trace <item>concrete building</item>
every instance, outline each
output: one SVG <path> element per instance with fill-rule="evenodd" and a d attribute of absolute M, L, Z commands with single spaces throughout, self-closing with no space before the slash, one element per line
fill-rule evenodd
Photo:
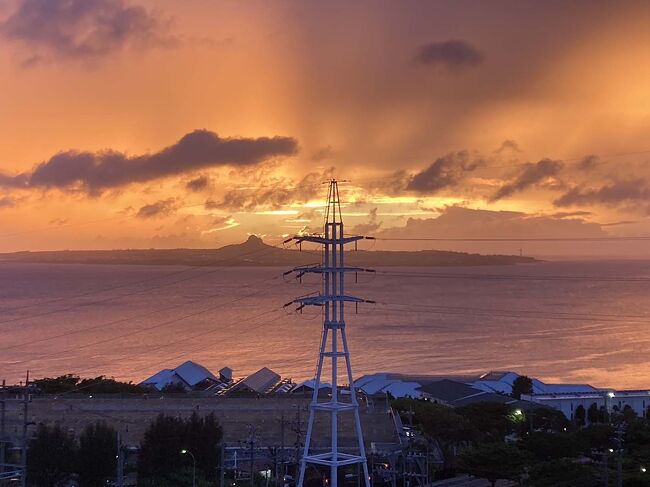
<path fill-rule="evenodd" d="M 650 415 L 650 390 L 629 390 L 617 391 L 609 389 L 598 389 L 593 392 L 546 393 L 527 395 L 522 395 L 522 400 L 530 401 L 542 405 L 552 407 L 562 412 L 569 419 L 573 421 L 576 417 L 576 413 L 579 409 L 588 424 L 589 421 L 589 410 L 593 408 L 606 411 L 610 414 L 614 412 L 623 412 L 627 409 L 631 409 L 636 415 L 641 417 Z"/>
<path fill-rule="evenodd" d="M 478 402 L 490 401 L 510 404 L 514 407 L 525 406 L 510 396 L 514 382 L 521 375 L 511 371 L 492 371 L 478 376 L 449 375 L 451 376 L 415 375 L 385 372 L 361 376 L 355 383 L 355 388 L 371 400 L 380 396 L 407 397 L 418 399 L 426 399 L 456 407 Z M 627 408 L 632 410 L 639 416 L 648 415 L 650 408 L 650 391 L 617 391 L 610 389 L 598 388 L 588 384 L 568 384 L 548 383 L 532 377 L 533 394 L 521 396 L 523 400 L 562 411 L 568 419 L 573 420 L 580 406 L 585 411 L 579 411 L 586 416 L 590 408 L 610 412 L 622 411 Z"/>

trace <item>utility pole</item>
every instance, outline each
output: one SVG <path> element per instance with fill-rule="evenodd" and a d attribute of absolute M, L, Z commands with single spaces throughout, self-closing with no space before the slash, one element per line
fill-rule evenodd
<path fill-rule="evenodd" d="M 617 487 L 623 487 L 622 468 L 623 442 L 623 435 L 625 428 L 625 423 L 623 422 L 617 427 L 616 431 L 617 453 Z"/>
<path fill-rule="evenodd" d="M 296 434 L 296 437 L 294 445 L 295 455 L 295 462 L 297 469 L 301 461 L 300 454 L 301 449 L 303 446 L 302 441 L 303 435 L 301 417 L 301 409 L 299 404 L 298 406 L 293 430 Z"/>
<path fill-rule="evenodd" d="M 220 444 L 220 463 L 219 486 L 221 487 L 225 487 L 225 444 L 223 440 L 223 436 L 222 436 Z"/>
<path fill-rule="evenodd" d="M 28 416 L 29 394 L 29 371 L 27 371 L 25 385 L 23 391 L 23 424 L 22 437 L 21 460 L 21 475 L 20 479 L 21 483 L 21 487 L 26 487 L 27 459 L 27 453 L 28 445 L 27 438 Z"/>
<path fill-rule="evenodd" d="M 0 475 L 5 472 L 6 454 L 6 445 L 5 430 L 6 414 L 5 391 L 5 379 L 2 382 L 2 390 L 0 390 L 0 457 Z"/>
<path fill-rule="evenodd" d="M 255 448 L 256 441 L 255 434 L 255 428 L 251 423 L 249 426 L 249 434 L 248 438 L 247 443 L 249 447 L 249 463 L 250 483 L 251 487 L 254 487 L 254 470 Z"/>
<path fill-rule="evenodd" d="M 320 294 L 297 298 L 284 306 L 297 305 L 296 311 L 302 311 L 305 306 L 313 305 L 324 309 L 323 330 L 304 447 L 300 468 L 298 487 L 303 487 L 307 465 L 312 464 L 330 466 L 330 487 L 337 487 L 339 466 L 362 464 L 364 473 L 365 487 L 369 487 L 368 468 L 360 420 L 358 399 L 355 392 L 346 332 L 344 305 L 348 302 L 356 304 L 373 302 L 345 294 L 344 288 L 346 272 L 371 272 L 370 270 L 357 267 L 346 267 L 344 263 L 344 248 L 346 244 L 355 243 L 367 237 L 359 236 L 344 236 L 344 227 L 342 219 L 338 182 L 334 179 L 329 182 L 329 187 L 323 234 L 319 236 L 311 235 L 293 237 L 285 242 L 293 240 L 300 245 L 304 242 L 316 243 L 323 247 L 323 262 L 318 265 L 299 266 L 285 274 L 295 272 L 297 280 L 307 273 L 320 274 L 322 279 L 322 290 Z M 329 413 L 331 424 L 331 449 L 327 453 L 313 454 L 310 449 L 316 412 Z M 358 444 L 358 454 L 342 453 L 339 448 L 338 439 L 338 429 L 339 413 L 352 412 L 354 416 L 355 431 Z M 331 399 L 327 401 L 319 401 L 319 392 L 324 362 L 331 359 Z M 344 401 L 339 397 L 338 378 L 339 358 L 344 360 L 350 392 L 350 401 Z"/>
<path fill-rule="evenodd" d="M 116 481 L 117 487 L 124 487 L 124 460 L 120 429 L 118 429 L 117 434 L 117 464 Z"/>
<path fill-rule="evenodd" d="M 289 422 L 285 418 L 284 413 L 282 413 L 280 421 L 281 437 L 281 442 L 280 451 L 281 449 L 280 458 L 280 470 L 279 474 L 276 470 L 276 484 L 278 487 L 282 487 L 284 483 L 284 479 L 286 474 L 285 455 L 285 427 Z"/>

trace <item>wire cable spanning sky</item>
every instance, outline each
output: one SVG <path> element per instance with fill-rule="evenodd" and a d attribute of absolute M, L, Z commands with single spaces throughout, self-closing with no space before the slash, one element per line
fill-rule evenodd
<path fill-rule="evenodd" d="M 0 77 L 5 98 L 0 116 L 0 251 L 31 250 L 157 248 L 212 248 L 244 240 L 249 233 L 271 238 L 318 229 L 322 219 L 322 181 L 332 177 L 349 180 L 342 194 L 349 230 L 378 237 L 449 238 L 438 245 L 450 250 L 482 251 L 483 239 L 492 239 L 489 251 L 512 252 L 505 239 L 543 239 L 549 245 L 531 247 L 532 253 L 568 256 L 648 257 L 646 242 L 626 239 L 624 247 L 594 244 L 576 248 L 553 239 L 650 236 L 650 153 L 647 146 L 650 68 L 639 60 L 650 58 L 650 7 L 646 2 L 529 4 L 509 0 L 493 5 L 458 2 L 317 2 L 276 4 L 187 1 L 182 4 L 144 0 L 99 0 L 80 10 L 77 2 L 11 0 L 0 7 Z M 398 241 L 382 240 L 387 248 L 402 248 Z"/>

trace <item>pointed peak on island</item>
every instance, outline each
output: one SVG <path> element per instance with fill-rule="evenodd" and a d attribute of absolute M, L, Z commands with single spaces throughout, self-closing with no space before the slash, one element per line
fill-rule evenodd
<path fill-rule="evenodd" d="M 264 246 L 266 245 L 260 237 L 254 234 L 251 234 L 243 244 L 247 246 Z"/>

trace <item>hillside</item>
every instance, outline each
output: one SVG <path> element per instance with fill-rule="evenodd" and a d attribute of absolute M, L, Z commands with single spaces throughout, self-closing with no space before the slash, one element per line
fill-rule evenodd
<path fill-rule="evenodd" d="M 35 263 L 116 264 L 159 265 L 202 265 L 259 266 L 291 266 L 316 263 L 320 260 L 320 252 L 312 250 L 306 251 L 292 250 L 267 245 L 258 237 L 250 236 L 245 243 L 230 245 L 215 249 L 168 249 L 64 251 L 18 252 L 0 254 L 0 262 Z M 372 266 L 465 266 L 498 265 L 536 262 L 535 258 L 503 255 L 486 255 L 434 250 L 422 251 L 351 251 L 346 254 L 347 265 Z"/>

